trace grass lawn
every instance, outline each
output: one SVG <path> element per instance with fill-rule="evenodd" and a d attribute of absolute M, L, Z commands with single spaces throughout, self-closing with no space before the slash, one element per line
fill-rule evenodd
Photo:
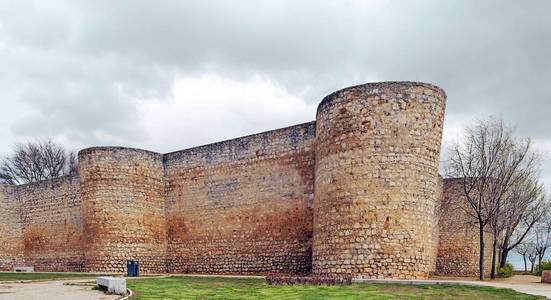
<path fill-rule="evenodd" d="M 499 289 L 488 287 L 477 287 L 442 285 L 416 285 L 374 284 L 360 283 L 342 287 L 310 286 L 266 286 L 264 279 L 241 279 L 185 277 L 174 276 L 167 278 L 155 278 L 131 280 L 127 280 L 127 287 L 134 291 L 136 296 L 131 299 L 276 299 L 498 299 L 502 300 L 509 299 L 545 299 L 545 298 L 518 293 L 509 289 Z"/>
<path fill-rule="evenodd" d="M 0 273 L 0 282 L 3 281 L 32 280 L 49 279 L 57 278 L 68 278 L 91 277 L 102 276 L 100 275 L 93 274 L 75 273 L 27 273 L 21 272 L 23 273 Z"/>

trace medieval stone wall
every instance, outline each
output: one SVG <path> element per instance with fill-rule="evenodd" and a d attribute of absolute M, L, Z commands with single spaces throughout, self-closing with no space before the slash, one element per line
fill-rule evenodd
<path fill-rule="evenodd" d="M 452 178 L 450 179 L 444 179 L 443 194 L 441 208 L 441 213 L 438 224 L 439 233 L 438 248 L 438 253 L 436 257 L 436 273 L 440 275 L 461 276 L 478 276 L 479 272 L 479 253 L 480 249 L 479 232 L 478 228 L 473 217 L 468 215 L 461 207 L 466 205 L 464 191 L 462 190 L 461 179 Z M 485 263 L 484 267 L 486 276 L 490 274 L 491 268 L 492 235 L 489 233 L 485 233 Z"/>
<path fill-rule="evenodd" d="M 30 184 L 19 185 L 14 188 L 16 197 L 21 206 L 21 216 L 23 225 L 24 265 L 34 266 L 36 271 L 83 271 L 82 233 L 83 233 L 80 191 L 78 177 L 67 176 Z"/>
<path fill-rule="evenodd" d="M 318 107 L 317 120 L 314 219 L 313 267 L 315 273 L 351 274 L 361 278 L 427 278 L 430 272 L 434 243 L 433 225 L 435 221 L 435 212 L 439 157 L 446 96 L 442 90 L 429 84 L 405 82 L 386 82 L 362 85 L 341 90 L 326 97 Z"/>
<path fill-rule="evenodd" d="M 168 229 L 168 249 L 169 265 L 172 272 L 215 273 L 249 273 L 268 272 L 305 273 L 311 270 L 312 216 L 314 161 L 315 121 L 291 127 L 164 155 Z"/>
<path fill-rule="evenodd" d="M 81 150 L 78 155 L 82 202 L 83 208 L 85 269 L 89 271 L 116 272 L 125 272 L 127 259 L 139 260 L 142 272 L 166 272 L 166 240 L 167 236 L 165 216 L 163 166 L 162 154 L 135 149 L 112 147 L 99 147 Z"/>
<path fill-rule="evenodd" d="M 0 271 L 13 271 L 13 268 L 23 262 L 23 253 L 24 249 L 23 238 L 23 226 L 19 202 L 16 199 L 14 192 L 14 186 L 0 184 Z"/>
<path fill-rule="evenodd" d="M 471 227 L 458 226 L 466 217 L 448 205 L 461 196 L 453 180 L 442 181 L 437 173 L 446 96 L 442 90 L 429 84 L 406 82 L 385 82 L 351 87 L 331 94 L 318 106 L 317 121 L 167 154 L 117 147 L 88 148 L 79 152 L 79 177 L 67 177 L 20 186 L 0 185 L 0 269 L 9 270 L 17 264 L 32 265 L 42 271 L 79 271 L 124 272 L 126 259 L 139 260 L 142 272 L 151 273 L 175 272 L 192 273 L 264 273 L 269 272 L 350 274 L 359 278 L 425 278 L 434 271 L 443 275 L 476 275 L 478 260 L 478 232 Z"/>
<path fill-rule="evenodd" d="M 432 225 L 433 235 L 433 243 L 432 252 L 430 256 L 431 257 L 429 266 L 429 270 L 431 274 L 436 274 L 436 262 L 438 253 L 439 239 L 440 232 L 439 231 L 439 220 L 441 216 L 442 202 L 443 194 L 444 192 L 443 187 L 444 181 L 443 177 L 439 174 L 436 189 L 436 199 L 437 199 L 435 207 L 435 219 Z"/>

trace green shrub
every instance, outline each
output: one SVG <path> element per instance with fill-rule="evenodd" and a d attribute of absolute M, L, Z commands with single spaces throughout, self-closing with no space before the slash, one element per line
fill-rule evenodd
<path fill-rule="evenodd" d="M 537 276 L 541 276 L 543 270 L 551 270 L 551 261 L 542 261 L 541 265 L 539 264 L 538 264 L 536 269 L 537 271 L 533 273 L 533 274 Z"/>
<path fill-rule="evenodd" d="M 506 267 L 500 268 L 499 267 L 498 272 L 497 276 L 500 278 L 508 278 L 512 276 L 513 272 L 513 267 L 510 263 L 506 263 L 505 266 Z"/>

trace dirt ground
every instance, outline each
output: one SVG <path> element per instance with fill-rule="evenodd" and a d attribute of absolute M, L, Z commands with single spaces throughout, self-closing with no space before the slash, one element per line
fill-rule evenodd
<path fill-rule="evenodd" d="M 81 283 L 86 280 L 81 279 L 77 280 L 54 280 L 23 283 L 0 283 L 0 300 L 46 300 L 51 299 L 68 300 L 72 300 L 76 299 L 81 300 L 98 300 L 117 299 L 121 297 L 117 295 L 106 295 L 99 291 L 91 290 L 92 286 L 86 286 L 64 285 L 64 283 Z"/>

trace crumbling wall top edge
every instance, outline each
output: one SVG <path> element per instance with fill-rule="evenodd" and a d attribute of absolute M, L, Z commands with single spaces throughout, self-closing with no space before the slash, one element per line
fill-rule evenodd
<path fill-rule="evenodd" d="M 409 81 L 385 81 L 381 82 L 374 82 L 356 85 L 344 88 L 336 91 L 324 97 L 318 106 L 317 113 L 325 107 L 331 104 L 335 98 L 337 98 L 339 94 L 345 91 L 355 89 L 361 88 L 370 89 L 385 88 L 400 87 L 405 88 L 417 86 L 420 86 L 431 89 L 443 94 L 443 99 L 446 99 L 446 95 L 445 91 L 441 88 L 435 85 L 430 83 Z"/>
<path fill-rule="evenodd" d="M 136 148 L 129 147 L 115 146 L 97 146 L 95 147 L 91 147 L 80 150 L 78 153 L 79 156 L 83 154 L 87 154 L 91 152 L 98 151 L 120 151 L 118 150 L 127 151 L 133 151 L 140 152 L 149 153 L 153 155 L 163 155 L 160 153 L 148 150 Z"/>
<path fill-rule="evenodd" d="M 283 131 L 295 128 L 305 128 L 310 127 L 315 131 L 315 125 L 316 121 L 312 121 L 308 122 L 285 127 L 262 132 L 240 137 L 208 144 L 203 145 L 181 150 L 170 152 L 163 155 L 164 159 L 169 158 L 172 156 L 176 156 L 181 153 L 198 151 L 202 149 L 211 147 L 212 148 L 221 147 L 228 144 L 234 143 L 240 140 L 248 139 L 263 135 L 269 134 L 271 133 L 275 133 L 279 131 Z"/>

